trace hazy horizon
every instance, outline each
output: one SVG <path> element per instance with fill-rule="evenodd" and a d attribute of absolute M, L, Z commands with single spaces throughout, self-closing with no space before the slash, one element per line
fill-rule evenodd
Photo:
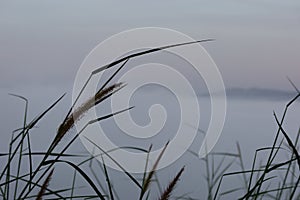
<path fill-rule="evenodd" d="M 282 1 L 219 1 L 214 2 L 206 1 L 193 1 L 189 3 L 178 1 L 173 2 L 167 1 L 158 3 L 134 1 L 130 4 L 119 2 L 92 1 L 85 3 L 78 1 L 46 1 L 42 2 L 32 0 L 24 2 L 16 1 L 15 2 L 1 1 L 0 12 L 0 25 L 1 29 L 0 46 L 0 62 L 1 75 L 0 86 L 13 88 L 28 85 L 56 85 L 60 87 L 66 85 L 72 85 L 77 71 L 86 55 L 99 43 L 109 37 L 119 32 L 134 28 L 147 27 L 160 27 L 173 29 L 184 33 L 195 39 L 213 38 L 216 40 L 202 45 L 208 51 L 221 71 L 226 87 L 256 87 L 290 89 L 291 87 L 286 79 L 287 75 L 294 81 L 296 85 L 300 85 L 298 77 L 300 73 L 299 60 L 300 42 L 298 38 L 300 34 L 300 16 L 299 11 L 300 3 L 294 0 Z M 128 12 L 131 8 L 135 12 Z M 173 3 L 174 7 L 168 6 Z"/>

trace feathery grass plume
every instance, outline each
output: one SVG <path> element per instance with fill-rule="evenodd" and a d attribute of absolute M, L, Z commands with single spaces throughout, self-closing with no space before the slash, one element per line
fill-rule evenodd
<path fill-rule="evenodd" d="M 67 119 L 64 123 L 59 126 L 56 137 L 55 138 L 53 144 L 56 145 L 61 139 L 74 125 L 89 109 L 98 104 L 106 98 L 123 88 L 125 85 L 122 83 L 117 83 L 98 91 L 94 96 L 90 98 L 80 106 L 76 109 L 74 111 Z"/>
<path fill-rule="evenodd" d="M 54 169 L 54 167 L 50 172 L 46 179 L 45 180 L 36 198 L 36 200 L 42 200 L 42 196 L 43 196 L 48 186 L 52 176 Z"/>
<path fill-rule="evenodd" d="M 175 187 L 180 177 L 184 170 L 184 167 L 181 168 L 181 169 L 175 177 L 169 184 L 167 188 L 165 190 L 163 194 L 161 195 L 160 200 L 168 200 L 170 198 L 171 194 Z"/>
<path fill-rule="evenodd" d="M 142 200 L 143 198 L 143 197 L 148 189 L 152 180 L 152 178 L 154 174 L 156 171 L 157 165 L 158 167 L 159 162 L 161 159 L 169 143 L 169 141 L 168 141 L 161 152 L 160 153 L 153 166 L 151 171 L 149 172 L 147 177 L 144 180 L 140 195 L 140 198 L 138 199 Z"/>

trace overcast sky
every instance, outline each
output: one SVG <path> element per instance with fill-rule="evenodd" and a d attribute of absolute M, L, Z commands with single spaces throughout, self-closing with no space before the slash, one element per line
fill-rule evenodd
<path fill-rule="evenodd" d="M 300 86 L 300 38 L 300 2 L 296 0 L 281 1 L 277 0 L 267 1 L 262 0 L 226 1 L 139 1 L 121 1 L 117 2 L 105 1 L 31 1 L 0 1 L 0 97 L 1 111 L 6 114 L 0 115 L 3 132 L 9 132 L 20 125 L 23 117 L 18 115 L 23 111 L 23 104 L 17 99 L 10 97 L 7 93 L 17 93 L 30 99 L 30 118 L 41 112 L 64 92 L 68 94 L 62 104 L 64 109 L 59 109 L 51 122 L 56 126 L 63 117 L 67 107 L 71 104 L 71 93 L 76 73 L 87 54 L 98 44 L 112 35 L 128 29 L 153 26 L 174 29 L 197 39 L 214 38 L 215 41 L 203 45 L 216 63 L 223 77 L 226 88 L 238 87 L 247 88 L 263 88 L 293 90 L 286 78 L 288 75 L 299 88 Z M 4 141 L 8 141 L 9 135 L 5 135 Z"/>
<path fill-rule="evenodd" d="M 100 42 L 112 35 L 125 30 L 133 28 L 152 26 L 170 28 L 184 33 L 196 39 L 215 38 L 215 42 L 204 45 L 218 66 L 224 79 L 226 87 L 254 87 L 292 89 L 285 77 L 289 76 L 296 84 L 300 85 L 299 75 L 300 71 L 300 38 L 300 4 L 298 0 L 278 1 L 253 0 L 239 1 L 153 1 L 148 2 L 144 1 L 90 1 L 31 1 L 0 1 L 0 66 L 1 72 L 0 87 L 7 88 L 42 85 L 72 85 L 78 68 L 87 54 Z"/>

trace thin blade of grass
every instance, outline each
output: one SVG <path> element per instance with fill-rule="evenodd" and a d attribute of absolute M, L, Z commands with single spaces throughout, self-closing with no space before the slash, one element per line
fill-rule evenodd
<path fill-rule="evenodd" d="M 63 189 L 54 191 L 48 188 L 46 188 L 44 189 L 49 192 L 43 194 L 45 195 L 43 196 L 48 195 L 54 195 L 58 198 L 60 199 L 64 199 L 65 198 L 58 193 L 61 193 L 71 190 L 70 188 L 68 189 Z M 38 184 L 34 182 L 31 182 L 31 183 L 34 187 L 36 186 L 40 188 L 42 188 L 42 185 Z M 36 198 L 38 195 L 39 194 L 34 194 L 36 195 L 29 196 L 26 198 L 33 199 L 31 198 Z M 22 178 L 18 178 L 22 181 L 25 182 L 29 182 L 29 180 Z M 15 178 L 17 177 L 13 176 L 11 176 Z"/>
<path fill-rule="evenodd" d="M 288 161 L 273 165 L 272 167 L 268 168 L 267 173 L 268 173 L 277 169 L 284 166 L 285 165 L 292 163 L 292 162 L 298 160 L 296 158 L 292 159 L 288 160 Z"/>
<path fill-rule="evenodd" d="M 89 121 L 71 140 L 60 153 L 60 154 L 64 154 L 65 152 L 71 145 L 79 136 L 88 126 L 96 122 L 104 120 L 109 118 L 113 116 L 129 110 L 134 107 L 129 107 L 131 108 L 124 109 L 98 118 L 94 120 Z M 46 155 L 41 162 L 35 171 L 34 170 L 33 178 L 44 164 L 45 161 L 48 156 Z M 41 180 L 50 169 L 53 165 L 55 163 L 51 163 L 53 164 L 50 164 L 43 174 L 41 175 L 37 181 L 38 184 Z M 23 194 L 24 194 L 28 186 L 29 185 L 25 185 L 18 198 L 21 199 Z M 29 194 L 30 193 L 32 189 L 29 189 L 25 195 L 25 196 Z M 61 157 L 58 155 L 55 160 L 57 160 Z M 47 153 L 51 153 L 49 152 L 47 151 Z"/>
<path fill-rule="evenodd" d="M 44 165 L 47 165 L 53 163 L 63 163 L 67 164 L 72 167 L 85 179 L 95 192 L 101 200 L 105 200 L 104 196 L 102 194 L 98 189 L 93 182 L 86 173 L 75 164 L 69 161 L 61 160 L 49 160 L 45 162 L 44 161 Z"/>
<path fill-rule="evenodd" d="M 289 81 L 292 86 L 296 91 L 298 93 L 300 93 L 300 91 L 290 78 L 287 76 L 288 81 Z"/>
<path fill-rule="evenodd" d="M 245 188 L 241 187 L 240 188 L 236 188 L 228 190 L 224 192 L 220 193 L 220 196 L 222 196 L 230 194 L 243 189 Z"/>
<path fill-rule="evenodd" d="M 274 116 L 278 126 L 279 126 L 280 131 L 282 132 L 289 145 L 292 149 L 294 154 L 295 154 L 298 164 L 299 170 L 300 168 L 300 157 L 296 148 L 286 132 L 283 128 L 281 124 L 279 122 L 275 112 L 274 111 Z"/>
<path fill-rule="evenodd" d="M 27 116 L 28 104 L 28 100 L 24 97 L 20 95 L 12 94 L 8 94 L 10 95 L 19 98 L 24 101 L 25 101 L 25 108 L 23 120 L 23 126 L 22 130 L 25 130 L 26 125 L 27 121 Z M 20 153 L 18 162 L 17 175 L 18 176 L 19 176 L 21 163 L 22 159 L 22 154 L 23 144 L 22 142 L 20 149 Z M 7 195 L 7 199 L 9 199 L 9 193 L 10 195 L 9 188 L 9 184 L 5 186 L 5 191 Z M 10 164 L 9 164 L 7 172 L 6 181 L 9 181 L 10 173 Z M 16 196 L 18 185 L 18 181 L 17 179 L 15 186 L 14 199 Z M 11 155 L 11 148 L 10 146 L 9 154 Z M 32 163 L 30 161 L 30 167 L 32 166 Z M 24 136 L 24 131 L 22 131 L 23 133 Z M 10 157 L 9 155 L 9 159 L 10 161 Z M 12 137 L 13 139 L 13 136 Z"/>
<path fill-rule="evenodd" d="M 213 199 L 216 200 L 219 193 L 220 188 L 224 177 L 231 176 L 233 176 L 244 173 L 252 173 L 253 171 L 256 172 L 264 171 L 263 169 L 259 170 L 260 169 L 256 170 L 252 170 L 240 171 L 227 173 L 222 175 L 219 181 L 219 183 L 216 189 Z"/>
<path fill-rule="evenodd" d="M 106 153 L 109 153 L 122 149 L 127 149 L 140 151 L 144 153 L 148 153 L 146 152 L 148 151 L 142 148 L 136 147 L 127 146 L 123 146 L 125 147 L 120 147 L 114 148 L 110 150 L 106 151 Z M 87 162 L 92 160 L 93 159 L 104 155 L 105 153 L 99 153 L 99 154 L 92 156 L 91 157 L 84 160 L 79 163 L 78 166 L 82 165 Z"/>
<path fill-rule="evenodd" d="M 217 176 L 216 174 L 214 181 L 212 178 L 211 183 L 212 181 L 211 186 L 212 188 L 210 189 L 214 189 L 213 188 L 216 184 L 218 181 L 227 170 L 231 167 L 234 162 L 233 161 L 231 162 L 224 167 L 218 174 Z"/>
<path fill-rule="evenodd" d="M 169 143 L 168 141 L 160 153 L 153 166 L 151 171 L 149 173 L 141 189 L 140 198 L 138 199 L 142 200 L 143 197 L 149 186 L 152 179 L 153 175 L 155 172 L 159 162 L 161 159 Z"/>
<path fill-rule="evenodd" d="M 103 160 L 103 156 L 101 156 L 103 165 L 103 167 L 105 174 L 107 185 L 109 190 L 110 198 L 112 200 L 114 200 L 114 196 L 113 194 L 111 182 L 108 174 L 104 159 Z"/>
<path fill-rule="evenodd" d="M 76 175 L 77 171 L 75 169 L 74 171 L 72 183 L 71 189 L 70 200 L 74 199 L 73 198 L 74 191 L 76 179 Z"/>
<path fill-rule="evenodd" d="M 0 196 L 4 199 L 2 200 L 6 200 L 6 196 L 5 193 L 1 187 L 0 188 L 0 194 L 1 192 Z"/>
<path fill-rule="evenodd" d="M 134 53 L 119 59 L 108 64 L 98 68 L 92 72 L 89 76 L 87 80 L 80 91 L 71 107 L 68 112 L 63 122 L 64 123 L 72 112 L 72 110 L 78 101 L 83 92 L 87 86 L 92 77 L 96 74 L 101 72 L 102 71 L 112 67 L 120 63 L 125 62 L 122 64 L 124 65 L 120 67 L 123 68 L 128 61 L 129 59 L 152 53 L 155 52 L 161 51 L 165 49 L 176 47 L 193 44 L 206 42 L 213 41 L 213 39 L 204 39 L 206 40 L 201 40 L 183 43 L 179 43 L 177 44 L 164 46 L 156 48 L 153 48 L 149 50 L 145 50 L 137 53 Z M 119 70 L 117 70 L 116 73 L 111 76 L 107 82 L 107 83 L 117 74 Z"/>
<path fill-rule="evenodd" d="M 145 166 L 143 175 L 142 184 L 143 186 L 145 183 L 145 181 L 147 173 L 148 166 L 149 156 L 152 149 L 153 145 L 151 144 L 147 152 L 147 154 Z"/>
<path fill-rule="evenodd" d="M 238 142 L 236 143 L 239 156 L 240 164 L 242 172 L 243 171 L 245 171 L 245 168 L 244 163 L 242 157 L 241 149 L 239 143 Z M 243 178 L 245 186 L 246 189 L 248 185 L 247 179 L 245 174 L 243 174 Z"/>
<path fill-rule="evenodd" d="M 54 153 L 50 153 L 47 155 L 52 156 L 58 156 L 58 155 L 62 157 L 86 157 L 86 155 L 72 154 L 66 154 Z M 47 154 L 46 152 L 31 152 L 31 155 L 33 156 L 37 155 L 35 156 L 42 156 Z M 29 157 L 29 153 L 23 153 L 23 155 L 28 155 Z"/>
<path fill-rule="evenodd" d="M 135 178 L 128 172 L 127 171 L 125 168 L 123 168 L 121 164 L 118 163 L 120 162 L 118 162 L 105 151 L 99 146 L 91 140 L 89 138 L 85 137 L 86 141 L 87 140 L 97 148 L 101 151 L 115 163 L 129 178 L 140 188 L 142 188 L 142 187 L 139 183 L 136 178 Z"/>
<path fill-rule="evenodd" d="M 38 116 L 32 121 L 27 125 L 26 129 L 30 129 L 35 126 L 38 122 L 39 121 L 54 107 L 55 107 L 58 102 L 62 100 L 61 99 L 66 95 L 64 94 L 49 107 L 42 113 Z"/>
<path fill-rule="evenodd" d="M 300 180 L 300 176 L 298 176 L 298 178 L 293 190 L 291 194 L 289 199 L 292 200 L 298 187 Z"/>
<path fill-rule="evenodd" d="M 113 62 L 107 65 L 101 67 L 93 71 L 92 74 L 96 74 L 106 69 L 108 69 L 116 65 L 129 59 L 137 57 L 148 54 L 160 51 L 171 48 L 188 45 L 192 44 L 201 43 L 205 42 L 214 41 L 213 39 L 206 39 L 202 40 L 194 41 L 189 42 L 181 43 L 171 45 L 161 46 L 163 47 L 154 48 L 147 50 L 146 50 L 136 53 L 131 54 Z"/>
<path fill-rule="evenodd" d="M 98 176 L 94 170 L 92 166 L 89 166 L 90 170 L 92 173 L 97 183 L 100 187 L 102 191 L 106 194 L 108 192 L 106 190 L 99 179 Z M 103 170 L 102 165 L 99 164 L 99 166 L 102 172 L 104 173 L 104 168 Z"/>
<path fill-rule="evenodd" d="M 25 101 L 25 107 L 23 123 L 23 129 L 22 133 L 23 133 L 22 137 L 24 137 L 24 132 L 26 128 L 27 119 L 28 101 L 25 97 L 19 95 L 13 94 L 9 94 L 11 95 L 21 99 Z M 22 142 L 20 147 L 20 151 L 18 163 L 17 172 L 17 177 L 19 177 L 22 163 L 23 151 L 23 142 Z M 18 188 L 19 183 L 17 178 L 17 180 L 15 184 L 14 200 L 15 199 L 16 199 Z M 29 157 L 29 165 L 30 175 L 32 172 L 32 160 L 30 155 Z M 29 134 L 27 134 L 27 141 L 29 141 L 28 136 L 29 138 Z M 28 147 L 30 147 L 30 143 L 27 143 Z M 9 195 L 9 191 L 7 194 Z M 7 198 L 9 198 L 8 196 Z M 29 149 L 30 151 L 30 148 Z"/>
<path fill-rule="evenodd" d="M 298 176 L 297 180 L 293 189 L 291 193 L 290 192 L 291 196 L 290 194 L 290 199 L 293 199 L 295 193 L 298 187 L 298 185 L 300 181 L 300 176 Z M 299 128 L 296 141 L 296 145 L 298 142 L 298 141 L 300 134 L 300 128 Z M 293 172 L 295 169 L 295 165 L 293 165 Z M 293 181 L 293 175 L 292 177 L 292 183 Z"/>
<path fill-rule="evenodd" d="M 25 137 L 22 137 L 18 144 L 15 148 L 14 152 L 12 153 L 10 158 L 3 170 L 0 176 L 0 180 L 1 180 L 5 172 L 9 166 L 11 162 L 16 154 L 18 150 L 22 144 L 26 135 L 28 134 L 28 130 L 29 130 L 33 127 L 34 127 L 37 122 L 45 116 L 59 101 L 63 98 L 65 94 L 64 94 L 41 114 L 39 115 L 26 126 L 26 131 L 24 135 L 21 131 L 21 133 L 19 133 Z M 11 142 L 14 143 L 14 141 Z"/>
<path fill-rule="evenodd" d="M 262 148 L 256 149 L 253 161 L 252 162 L 252 169 L 251 167 L 252 172 L 251 172 L 248 185 L 247 190 L 247 192 L 249 192 L 251 187 L 253 177 L 254 173 L 254 170 L 256 162 L 257 154 L 262 151 L 276 149 L 282 148 L 280 147 L 264 147 Z M 282 144 L 282 141 L 281 142 Z"/>
<path fill-rule="evenodd" d="M 10 184 L 10 165 L 11 167 L 10 163 L 12 162 L 10 162 L 12 158 L 11 159 L 12 148 L 12 144 L 10 141 L 9 148 L 8 159 L 7 164 L 6 181 L 9 184 L 6 184 L 4 190 L 4 194 L 3 198 L 8 199 L 9 197 L 9 196 L 10 190 L 9 192 Z M 13 140 L 14 134 L 13 132 L 12 134 L 11 141 Z M 2 175 L 5 171 L 5 167 L 2 173 Z M 1 181 L 1 177 L 0 179 Z M 0 187 L 1 189 L 1 185 Z"/>
<path fill-rule="evenodd" d="M 263 182 L 267 169 L 266 167 L 265 170 L 265 171 L 261 176 L 253 187 L 243 196 L 239 199 L 245 199 L 249 197 L 257 188 L 258 193 L 262 185 L 261 183 Z M 280 123 L 281 127 L 282 125 L 288 110 L 290 106 L 291 105 L 299 98 L 300 94 L 299 92 L 293 99 L 286 104 L 281 120 Z M 277 153 L 275 153 L 274 157 L 273 156 L 274 149 L 272 149 L 268 157 L 267 166 L 271 164 L 273 158 L 274 158 Z M 279 136 L 280 130 L 280 126 L 277 130 L 277 132 L 272 146 L 275 147 L 276 144 Z"/>
<path fill-rule="evenodd" d="M 263 190 L 265 191 L 249 196 L 251 197 L 255 197 L 265 194 L 273 192 L 276 192 L 282 190 L 287 190 L 291 188 L 293 188 L 293 186 L 289 186 L 287 187 L 279 188 L 268 190 Z"/>
<path fill-rule="evenodd" d="M 157 173 L 154 173 L 155 178 L 155 182 L 157 185 L 159 193 L 162 193 L 163 191 L 163 189 L 158 177 Z"/>
<path fill-rule="evenodd" d="M 90 199 L 98 199 L 98 196 L 96 195 L 75 195 L 77 196 L 73 196 L 73 199 L 81 199 L 79 200 L 85 199 L 83 200 Z M 57 198 L 47 198 L 47 200 L 57 200 Z M 65 199 L 70 199 L 71 197 L 72 196 L 65 196 Z M 104 197 L 107 197 L 107 195 L 104 195 Z"/>
<path fill-rule="evenodd" d="M 112 188 L 112 190 L 114 194 L 115 199 L 120 200 L 120 197 L 119 197 L 117 192 L 113 186 L 113 184 L 111 184 Z M 96 161 L 97 162 L 99 167 L 101 167 L 102 166 L 99 160 L 97 158 Z M 103 172 L 105 170 L 101 168 Z"/>

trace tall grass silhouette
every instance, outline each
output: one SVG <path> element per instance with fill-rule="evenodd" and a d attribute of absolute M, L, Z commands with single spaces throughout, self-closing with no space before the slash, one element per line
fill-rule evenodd
<path fill-rule="evenodd" d="M 36 155 L 31 148 L 30 132 L 46 115 L 50 111 L 60 102 L 64 95 L 59 98 L 43 112 L 28 123 L 27 120 L 28 104 L 28 100 L 24 97 L 18 95 L 12 94 L 14 96 L 20 98 L 26 102 L 23 127 L 13 132 L 9 146 L 8 152 L 0 155 L 8 158 L 6 163 L 5 163 L 0 175 L 0 194 L 3 199 L 24 199 L 31 198 L 42 199 L 42 196 L 53 196 L 64 199 L 69 198 L 78 198 L 74 194 L 74 187 L 57 191 L 49 189 L 51 177 L 53 173 L 55 163 L 62 163 L 74 169 L 76 173 L 74 174 L 73 187 L 75 183 L 76 174 L 80 174 L 85 179 L 87 183 L 94 191 L 96 195 L 81 196 L 80 198 L 91 198 L 96 197 L 103 200 L 107 198 L 114 199 L 113 190 L 110 183 L 107 168 L 103 162 L 104 171 L 108 185 L 109 193 L 106 193 L 101 186 L 99 179 L 98 185 L 79 167 L 90 159 L 78 164 L 64 159 L 65 153 L 84 130 L 90 125 L 106 119 L 131 109 L 127 108 L 89 121 L 84 127 L 75 134 L 72 139 L 68 141 L 64 148 L 57 153 L 55 150 L 60 141 L 81 117 L 91 108 L 98 105 L 106 99 L 124 87 L 123 83 L 118 83 L 108 86 L 113 77 L 124 67 L 128 60 L 140 56 L 160 51 L 171 48 L 203 42 L 211 41 L 211 39 L 195 41 L 159 47 L 143 51 L 129 55 L 99 68 L 93 71 L 82 88 L 62 123 L 59 126 L 52 142 L 46 151 L 38 153 L 42 158 L 37 166 L 34 165 L 32 156 Z M 74 109 L 77 102 L 93 75 L 119 64 L 122 64 L 109 79 L 105 82 L 94 96 L 89 99 L 76 109 Z M 108 152 L 103 151 L 103 155 L 105 155 L 114 161 L 141 191 L 140 199 L 142 199 L 147 191 L 151 182 L 159 161 L 162 156 L 164 151 L 161 153 L 153 167 L 152 171 L 147 174 L 142 184 L 131 174 L 124 169 L 119 163 L 110 156 Z M 26 175 L 20 172 L 28 167 L 24 165 L 24 160 L 28 156 L 29 169 Z M 126 147 L 128 148 L 145 152 L 145 156 L 149 151 L 135 147 Z M 71 196 L 63 196 L 62 194 L 70 190 Z M 32 194 L 36 188 L 40 188 L 38 193 L 34 195 Z M 16 167 L 17 174 L 13 173 L 12 167 Z M 181 173 L 175 177 L 176 183 Z M 17 162 L 17 167 L 12 163 Z M 175 186 L 174 182 L 170 183 L 174 185 L 171 188 Z M 96 148 L 102 148 L 95 145 Z M 68 155 L 72 157 L 77 155 Z M 42 179 L 44 181 L 41 185 Z M 18 184 L 21 182 L 25 184 Z"/>
<path fill-rule="evenodd" d="M 98 155 L 84 156 L 76 154 L 67 154 L 66 152 L 88 126 L 132 109 L 131 107 L 99 117 L 90 121 L 80 130 L 68 140 L 63 140 L 74 125 L 92 107 L 97 106 L 123 88 L 126 84 L 120 83 L 110 83 L 128 61 L 133 58 L 167 49 L 195 43 L 212 41 L 209 39 L 160 47 L 132 54 L 97 69 L 91 73 L 75 101 L 68 111 L 63 121 L 58 127 L 48 148 L 41 152 L 36 152 L 32 149 L 30 132 L 60 101 L 64 96 L 59 97 L 56 101 L 28 123 L 28 100 L 24 97 L 14 94 L 10 94 L 25 101 L 23 128 L 13 131 L 7 152 L 0 154 L 6 161 L 0 171 L 0 195 L 3 200 L 16 199 L 103 199 L 125 199 L 118 194 L 118 190 L 113 185 L 113 181 L 110 177 L 110 172 L 105 163 L 104 156 L 114 162 L 137 189 L 139 194 L 135 199 L 153 199 L 150 190 L 153 183 L 157 184 L 161 187 L 159 180 L 156 174 L 157 167 L 168 145 L 166 144 L 154 163 L 151 169 L 148 173 L 148 158 L 152 145 L 147 149 L 131 146 L 105 151 L 91 140 L 86 138 L 89 143 L 102 152 Z M 274 111 L 274 118 L 278 127 L 272 146 L 263 147 L 255 151 L 252 165 L 247 170 L 242 155 L 242 148 L 237 142 L 237 153 L 214 152 L 207 155 L 202 161 L 206 168 L 207 199 L 226 199 L 228 194 L 233 194 L 238 191 L 243 191 L 243 195 L 236 199 L 300 199 L 300 194 L 298 190 L 300 179 L 299 171 L 300 165 L 300 159 L 298 149 L 299 131 L 295 140 L 291 139 L 290 135 L 283 126 L 288 111 L 291 106 L 299 97 L 300 93 L 296 86 L 290 81 L 298 94 L 286 105 L 281 120 Z M 145 168 L 142 178 L 130 173 L 116 160 L 109 153 L 122 148 L 129 149 L 145 153 Z M 75 109 L 76 104 L 93 75 L 117 65 L 122 64 L 117 69 L 100 88 L 95 95 Z M 72 186 L 58 189 L 51 189 L 51 179 L 59 167 L 53 168 L 59 163 L 65 165 L 74 171 L 72 179 Z M 182 167 L 169 183 L 162 188 L 161 193 L 155 197 L 162 200 L 171 199 L 203 199 L 203 197 L 193 197 L 189 195 L 172 196 L 176 186 L 180 187 L 180 178 L 186 168 Z M 222 191 L 222 181 L 231 176 L 240 176 L 243 183 L 240 187 Z M 78 176 L 82 177 L 94 193 L 81 195 L 76 194 Z M 262 152 L 269 152 L 265 162 L 258 165 L 258 155 Z M 288 152 L 288 159 L 278 162 L 276 159 L 280 151 Z M 242 170 L 228 172 L 230 168 L 237 161 Z M 32 161 L 35 156 L 42 156 L 38 163 Z M 80 163 L 66 158 L 81 158 Z M 89 172 L 82 170 L 84 165 L 89 166 Z M 221 158 L 219 164 L 215 164 L 215 157 Z M 96 171 L 93 163 L 96 163 L 97 167 L 101 169 Z M 99 179 L 99 173 L 103 175 L 105 179 Z M 57 148 L 59 143 L 63 148 Z M 103 158 L 100 163 L 97 158 Z M 225 163 L 226 158 L 229 162 Z M 190 151 L 193 154 L 198 155 Z"/>

